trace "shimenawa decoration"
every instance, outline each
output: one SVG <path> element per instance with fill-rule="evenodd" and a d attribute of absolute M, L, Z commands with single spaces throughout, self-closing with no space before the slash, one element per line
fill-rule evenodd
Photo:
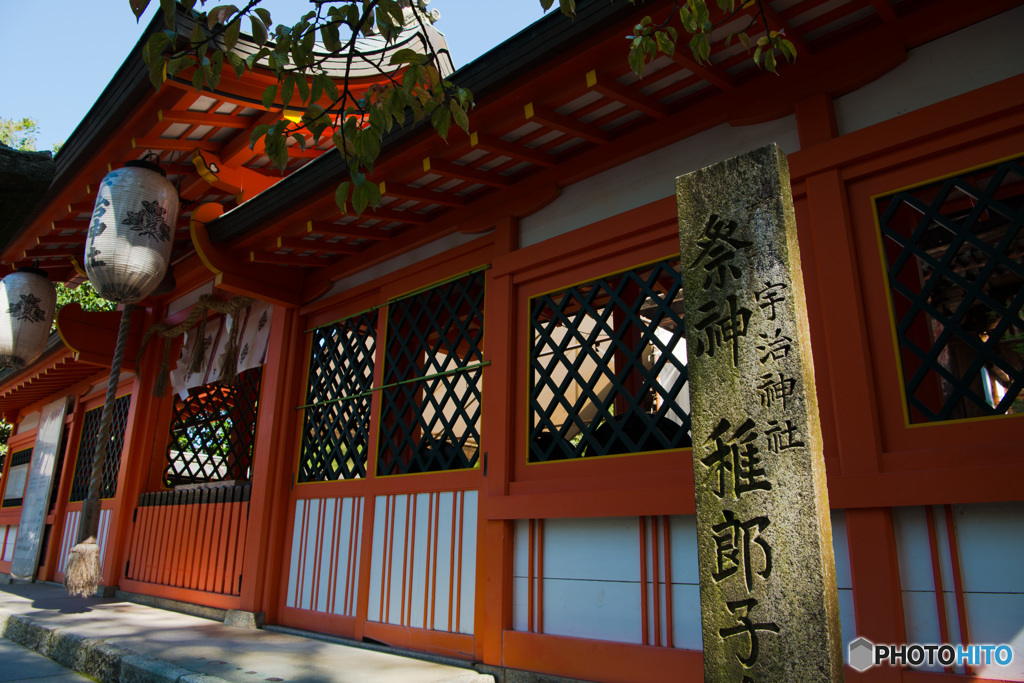
<path fill-rule="evenodd" d="M 143 160 L 126 162 L 125 167 L 110 172 L 100 184 L 86 242 L 85 263 L 90 282 L 102 297 L 123 304 L 122 313 L 93 461 L 88 495 L 83 504 L 76 545 L 71 549 L 66 566 L 64 583 L 70 594 L 85 597 L 95 594 L 101 575 L 98 541 L 99 518 L 101 510 L 100 491 L 109 438 L 111 417 L 134 304 L 152 293 L 165 277 L 172 248 L 178 213 L 178 194 L 159 166 L 147 159 L 157 155 L 148 155 Z"/>
<path fill-rule="evenodd" d="M 0 282 L 0 367 L 21 370 L 41 355 L 48 340 L 54 316 L 56 301 L 55 289 L 46 272 L 37 268 L 24 267 L 6 276 Z"/>

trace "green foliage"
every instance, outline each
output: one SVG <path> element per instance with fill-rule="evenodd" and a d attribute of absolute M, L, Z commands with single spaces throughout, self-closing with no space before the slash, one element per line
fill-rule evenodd
<path fill-rule="evenodd" d="M 181 4 L 192 14 L 187 26 L 178 26 L 174 0 L 159 0 L 168 28 L 151 36 L 143 50 L 153 84 L 157 89 L 169 77 L 187 78 L 197 90 L 217 88 L 226 65 L 237 78 L 258 65 L 273 72 L 278 82 L 266 88 L 261 97 L 264 108 L 293 109 L 300 111 L 299 121 L 257 126 L 251 134 L 250 147 L 263 138 L 266 153 L 275 167 L 284 172 L 288 162 L 288 139 L 305 147 L 303 128 L 318 142 L 326 134 L 350 167 L 350 180 L 339 185 L 334 198 L 343 212 L 350 204 L 357 213 L 380 202 L 378 184 L 370 180 L 385 135 L 394 128 L 427 121 L 444 140 L 454 125 L 469 133 L 469 113 L 473 106 L 472 92 L 440 77 L 438 53 L 421 54 L 409 49 L 397 50 L 388 64 L 375 64 L 381 80 L 359 96 L 346 86 L 352 64 L 366 65 L 356 39 L 375 34 L 392 44 L 407 25 L 425 27 L 426 0 L 311 0 L 311 9 L 291 25 L 275 23 L 261 0 L 250 0 L 242 7 L 199 0 L 182 0 Z M 720 16 L 714 20 L 705 0 L 677 0 L 671 13 L 658 23 L 646 16 L 634 29 L 627 60 L 638 76 L 658 54 L 673 55 L 680 31 L 673 22 L 690 35 L 689 48 L 699 62 L 710 62 L 712 30 L 740 14 L 751 16 L 748 29 L 760 23 L 766 34 L 757 40 L 753 61 L 773 73 L 779 58 L 795 59 L 794 47 L 782 34 L 769 30 L 761 0 L 716 0 Z M 325 71 L 325 62 L 340 59 L 348 66 L 340 85 Z M 259 50 L 250 55 L 235 50 L 244 26 Z M 576 14 L 576 0 L 558 0 L 560 12 L 568 17 Z M 133 12 L 140 17 L 152 0 L 128 0 Z M 538 0 L 544 11 L 552 7 L 555 0 Z M 749 50 L 747 30 L 736 35 Z"/>
<path fill-rule="evenodd" d="M 116 309 L 116 304 L 101 297 L 95 290 L 90 282 L 86 281 L 74 287 L 62 282 L 55 283 L 57 296 L 56 311 L 59 311 L 62 307 L 71 303 L 78 303 L 86 311 L 112 311 Z"/>
<path fill-rule="evenodd" d="M 0 118 L 0 142 L 14 149 L 25 151 L 36 151 L 36 144 L 39 133 L 37 121 L 29 117 L 25 117 L 19 120 L 14 119 Z"/>

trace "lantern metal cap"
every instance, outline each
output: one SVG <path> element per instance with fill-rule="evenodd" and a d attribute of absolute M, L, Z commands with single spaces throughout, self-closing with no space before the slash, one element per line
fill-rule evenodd
<path fill-rule="evenodd" d="M 124 167 L 133 167 L 145 169 L 159 173 L 161 176 L 166 177 L 166 172 L 156 163 L 148 161 L 145 158 L 140 160 L 129 160 L 124 163 Z"/>

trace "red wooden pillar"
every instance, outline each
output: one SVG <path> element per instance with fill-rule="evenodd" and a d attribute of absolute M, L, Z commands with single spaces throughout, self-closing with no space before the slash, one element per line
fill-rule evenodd
<path fill-rule="evenodd" d="M 854 509 L 846 510 L 846 523 L 850 553 L 855 616 L 858 635 L 878 644 L 906 643 L 904 617 L 898 560 L 891 509 L 887 508 Z M 864 675 L 847 668 L 848 680 L 896 682 L 901 680 L 901 670 L 888 666 L 870 668 Z"/>
<path fill-rule="evenodd" d="M 295 374 L 300 364 L 296 362 L 301 340 L 296 310 L 275 305 L 266 360 L 263 366 L 255 443 L 252 465 L 252 485 L 248 520 L 245 526 L 246 543 L 241 566 L 241 586 L 240 605 L 242 610 L 269 613 L 271 620 L 276 606 L 272 593 L 280 583 L 281 563 L 285 555 L 284 543 L 287 495 L 292 482 L 289 466 L 293 450 L 291 437 L 296 417 Z"/>
<path fill-rule="evenodd" d="M 813 272 L 807 272 L 807 286 L 819 288 L 823 310 L 824 343 L 815 344 L 815 355 L 820 348 L 827 354 L 824 363 L 816 357 L 816 366 L 819 370 L 827 364 L 827 382 L 818 385 L 830 387 L 841 467 L 843 475 L 876 473 L 881 469 L 881 440 L 873 370 L 869 353 L 857 254 L 853 242 L 853 232 L 844 181 L 839 171 L 834 169 L 806 178 L 806 190 L 810 225 L 800 230 L 801 243 L 811 242 L 813 247 Z"/>
<path fill-rule="evenodd" d="M 507 520 L 489 520 L 488 515 L 491 501 L 507 496 L 514 462 L 513 446 L 515 403 L 515 361 L 518 336 L 516 297 L 511 273 L 493 277 L 493 270 L 487 270 L 485 320 L 485 360 L 491 363 L 485 376 L 486 396 L 482 404 L 482 448 L 484 455 L 485 476 L 480 498 L 480 531 L 478 544 L 477 573 L 478 578 L 475 623 L 476 658 L 490 665 L 501 666 L 503 632 L 512 627 L 512 564 L 514 544 L 514 524 Z M 518 221 L 509 216 L 495 226 L 495 259 L 514 250 L 518 247 Z"/>

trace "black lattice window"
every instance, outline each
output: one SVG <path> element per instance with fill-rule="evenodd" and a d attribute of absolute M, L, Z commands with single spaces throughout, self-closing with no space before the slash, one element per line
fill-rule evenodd
<path fill-rule="evenodd" d="M 85 412 L 69 502 L 77 502 L 87 499 L 102 413 L 102 406 Z M 115 399 L 109 431 L 109 439 L 101 484 L 100 499 L 113 498 L 116 494 L 118 473 L 131 397 L 130 394 Z"/>
<path fill-rule="evenodd" d="M 389 304 L 381 402 L 380 437 L 377 473 L 383 475 L 455 470 L 475 467 L 479 459 L 482 369 L 484 274 L 475 272 Z"/>
<path fill-rule="evenodd" d="M 1020 316 L 1024 298 L 1024 167 L 1022 158 L 878 199 L 878 212 L 910 421 L 916 423 L 1024 412 L 1022 357 L 1024 350 L 1024 319 Z"/>
<path fill-rule="evenodd" d="M 229 481 L 248 481 L 251 477 L 251 463 L 255 438 L 262 368 L 258 367 L 240 373 L 234 386 L 212 383 L 189 389 L 187 399 L 175 398 L 164 476 L 164 482 L 168 487 L 189 484 Z"/>
<path fill-rule="evenodd" d="M 366 476 L 376 336 L 377 309 L 313 330 L 302 448 L 298 477 L 299 482 L 362 478 Z"/>
<path fill-rule="evenodd" d="M 12 454 L 3 500 L 2 507 L 14 507 L 21 506 L 23 502 L 23 494 L 32 455 L 34 449 L 28 448 L 16 452 Z M 0 472 L 2 472 L 3 463 L 0 459 Z"/>
<path fill-rule="evenodd" d="M 688 381 L 682 313 L 682 291 L 677 259 L 663 261 L 534 298 L 531 302 L 530 409 L 529 461 L 538 462 L 684 448 L 691 447 Z"/>

